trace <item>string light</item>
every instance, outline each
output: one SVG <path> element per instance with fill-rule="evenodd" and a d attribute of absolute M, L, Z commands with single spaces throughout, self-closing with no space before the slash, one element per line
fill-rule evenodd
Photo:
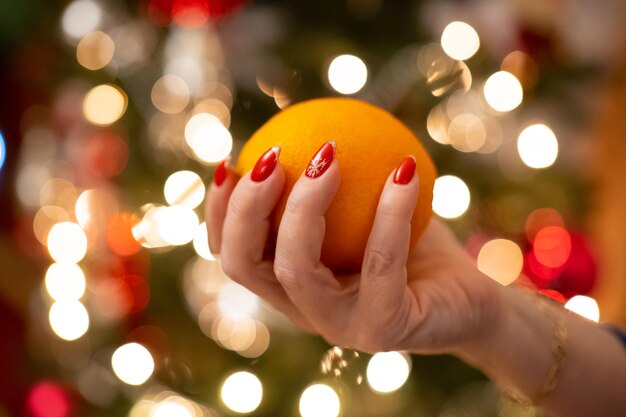
<path fill-rule="evenodd" d="M 78 339 L 86 333 L 89 327 L 90 322 L 88 313 L 83 304 L 75 300 L 62 300 L 54 303 L 51 307 L 49 313 L 49 322 L 52 329 L 57 336 L 64 340 L 71 341 Z"/>
<path fill-rule="evenodd" d="M 223 402 L 229 409 L 238 413 L 245 414 L 249 413 L 257 409 L 262 400 L 263 394 L 263 388 L 259 379 L 253 373 L 242 371 L 230 375 L 224 382 L 221 389 L 220 395 Z"/>
<path fill-rule="evenodd" d="M 185 109 L 190 99 L 190 91 L 186 82 L 181 78 L 172 74 L 167 74 L 156 81 L 151 92 L 151 99 L 154 106 L 161 112 L 169 114 L 175 114 L 180 112 Z"/>
<path fill-rule="evenodd" d="M 533 242 L 533 253 L 538 261 L 545 266 L 552 268 L 558 268 L 564 265 L 570 256 L 572 247 L 571 238 L 567 230 L 559 226 L 548 226 L 539 230 L 536 235 Z"/>
<path fill-rule="evenodd" d="M 518 152 L 524 164 L 532 168 L 539 169 L 546 168 L 552 165 L 556 160 L 558 153 L 558 142 L 556 137 L 552 130 L 544 124 L 534 124 L 525 128 L 519 135 L 517 143 Z"/>
<path fill-rule="evenodd" d="M 299 403 L 299 410 L 302 417 L 337 417 L 339 414 L 341 409 L 339 396 L 337 394 L 332 388 L 324 384 L 315 384 L 307 387 L 302 394 Z"/>
<path fill-rule="evenodd" d="M 127 98 L 125 93 L 117 86 L 110 84 L 104 84 L 92 88 L 87 94 L 83 102 L 83 111 L 86 119 L 90 122 L 96 125 L 109 125 L 117 121 L 125 113 L 127 106 Z"/>
<path fill-rule="evenodd" d="M 151 409 L 149 417 L 194 417 L 195 415 L 192 405 L 187 401 L 180 397 L 171 396 L 164 400 L 159 402 Z"/>
<path fill-rule="evenodd" d="M 91 70 L 97 70 L 106 66 L 111 60 L 115 50 L 115 46 L 113 41 L 106 33 L 99 31 L 86 34 L 80 41 L 77 47 L 76 53 L 77 61 L 84 67 Z"/>
<path fill-rule="evenodd" d="M 477 262 L 478 269 L 486 275 L 503 285 L 509 285 L 514 282 L 522 271 L 523 263 L 523 255 L 521 249 L 515 242 L 505 239 L 494 239 L 482 246 L 478 255 Z"/>
<path fill-rule="evenodd" d="M 441 217 L 448 219 L 453 219 L 461 216 L 468 210 L 470 203 L 470 192 L 465 182 L 456 176 L 446 175 L 436 179 L 434 184 L 432 208 L 435 213 Z"/>
<path fill-rule="evenodd" d="M 202 258 L 209 261 L 215 261 L 215 258 L 212 254 L 209 248 L 208 241 L 208 233 L 207 229 L 206 222 L 204 222 L 198 225 L 193 241 L 193 246 L 197 254 Z"/>
<path fill-rule="evenodd" d="M 595 322 L 599 322 L 600 314 L 599 307 L 597 303 L 593 298 L 581 295 L 578 295 L 573 297 L 565 303 L 565 308 L 577 314 L 590 320 Z"/>
<path fill-rule="evenodd" d="M 359 58 L 353 55 L 340 55 L 332 60 L 328 70 L 328 79 L 331 87 L 341 94 L 349 95 L 354 94 L 361 90 L 367 81 L 367 68 L 364 62 Z"/>
<path fill-rule="evenodd" d="M 499 71 L 490 76 L 484 85 L 483 92 L 485 99 L 489 105 L 495 110 L 499 112 L 507 112 L 513 110 L 521 104 L 523 97 L 523 90 L 521 84 L 514 75 L 505 71 Z"/>
<path fill-rule="evenodd" d="M 188 144 L 197 158 L 202 162 L 213 164 L 221 161 L 228 157 L 232 150 L 233 144 L 233 140 L 229 131 L 218 121 L 213 121 L 200 124 L 197 128 L 189 129 L 189 136 L 187 135 L 188 129 L 185 130 L 187 141 Z"/>
<path fill-rule="evenodd" d="M 112 369 L 117 377 L 126 384 L 133 385 L 141 385 L 147 381 L 153 373 L 155 364 L 152 355 L 145 347 L 140 344 L 134 342 L 123 345 L 116 349 L 111 358 Z"/>
<path fill-rule="evenodd" d="M 94 30 L 99 26 L 102 19 L 102 10 L 97 2 L 90 0 L 79 0 L 72 3 L 64 10 L 61 21 L 62 28 L 65 34 L 72 38 L 77 39 Z"/>
<path fill-rule="evenodd" d="M 191 171 L 179 171 L 170 175 L 167 179 L 164 186 L 164 195 L 167 202 L 171 205 L 182 205 L 193 209 L 202 203 L 205 195 L 205 187 L 199 175 Z"/>
<path fill-rule="evenodd" d="M 170 245 L 183 245 L 192 241 L 199 223 L 198 216 L 191 208 L 179 205 L 175 205 L 160 209 L 155 219 L 158 233 L 164 242 Z"/>
<path fill-rule="evenodd" d="M 61 222 L 53 225 L 48 234 L 47 241 L 47 246 L 50 256 L 57 262 L 77 263 L 83 259 L 87 251 L 87 238 L 83 230 L 78 224 L 71 222 Z"/>
<path fill-rule="evenodd" d="M 4 137 L 1 131 L 0 133 L 0 171 L 1 173 L 6 157 L 6 146 Z"/>
<path fill-rule="evenodd" d="M 86 284 L 84 273 L 78 265 L 70 263 L 53 263 L 48 269 L 45 276 L 45 286 L 49 294 L 55 301 L 68 300 L 77 300 L 81 298 L 85 292 Z"/>
<path fill-rule="evenodd" d="M 368 384 L 373 390 L 382 393 L 389 393 L 395 391 L 404 385 L 410 373 L 410 365 L 406 356 L 399 352 L 379 352 L 372 356 L 368 363 L 366 374 Z"/>
<path fill-rule="evenodd" d="M 220 289 L 218 296 L 218 305 L 222 314 L 230 316 L 236 316 L 252 317 L 258 312 L 260 305 L 259 297 L 241 285 L 233 281 L 227 281 Z"/>
<path fill-rule="evenodd" d="M 441 41 L 441 45 L 446 54 L 452 58 L 458 60 L 466 60 L 472 57 L 478 50 L 480 46 L 479 36 L 473 27 L 464 22 L 459 21 L 455 21 L 448 24 L 442 32 Z"/>

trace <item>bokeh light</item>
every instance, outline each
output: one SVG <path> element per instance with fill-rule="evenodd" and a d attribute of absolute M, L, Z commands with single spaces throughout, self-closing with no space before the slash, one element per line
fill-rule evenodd
<path fill-rule="evenodd" d="M 370 387 L 375 391 L 382 393 L 389 393 L 395 391 L 404 385 L 410 373 L 410 365 L 406 356 L 399 352 L 380 352 L 373 355 L 368 363 L 366 373 L 367 381 Z"/>
<path fill-rule="evenodd" d="M 314 384 L 307 387 L 303 392 L 300 398 L 299 405 L 299 410 L 302 417 L 337 417 L 341 410 L 340 400 L 338 395 L 330 386 L 323 384 Z"/>
<path fill-rule="evenodd" d="M 156 217 L 158 235 L 169 245 L 183 245 L 192 241 L 199 223 L 198 215 L 191 208 L 178 205 L 162 208 Z"/>
<path fill-rule="evenodd" d="M 525 128 L 519 135 L 517 143 L 518 152 L 523 162 L 529 167 L 537 169 L 546 168 L 554 164 L 558 155 L 558 142 L 556 137 L 552 130 L 544 124 L 534 124 Z"/>
<path fill-rule="evenodd" d="M 599 322 L 600 314 L 599 307 L 597 303 L 593 298 L 586 296 L 578 295 L 573 297 L 566 302 L 564 307 L 569 310 L 577 314 L 590 320 L 595 322 Z"/>
<path fill-rule="evenodd" d="M 132 342 L 121 346 L 115 350 L 111 358 L 112 369 L 117 377 L 126 384 L 133 385 L 140 385 L 147 381 L 153 373 L 155 366 L 154 360 L 149 350 L 140 344 Z"/>
<path fill-rule="evenodd" d="M 90 122 L 96 125 L 109 125 L 117 121 L 125 113 L 127 106 L 127 96 L 119 87 L 111 84 L 103 84 L 93 88 L 87 93 L 83 102 L 83 111 L 86 119 Z"/>
<path fill-rule="evenodd" d="M 155 404 L 150 411 L 149 417 L 195 417 L 194 409 L 189 402 L 180 397 L 171 396 L 166 399 Z"/>
<path fill-rule="evenodd" d="M 218 296 L 218 305 L 222 315 L 238 317 L 242 316 L 247 317 L 253 317 L 258 311 L 260 307 L 260 301 L 257 295 L 253 293 L 243 286 L 233 281 L 227 281 L 220 289 Z"/>
<path fill-rule="evenodd" d="M 542 264 L 551 268 L 558 268 L 564 265 L 570 255 L 572 247 L 571 238 L 567 230 L 559 226 L 547 226 L 538 231 L 533 242 L 533 252 L 537 260 Z"/>
<path fill-rule="evenodd" d="M 229 409 L 238 413 L 249 413 L 258 408 L 262 400 L 263 394 L 263 388 L 261 382 L 255 375 L 244 371 L 231 374 L 224 382 L 221 389 L 220 395 L 223 402 Z"/>
<path fill-rule="evenodd" d="M 70 341 L 76 340 L 85 334 L 89 327 L 90 322 L 88 313 L 83 304 L 75 300 L 63 300 L 55 302 L 51 307 L 49 314 L 49 322 L 52 329 L 57 336 L 65 340 Z"/>
<path fill-rule="evenodd" d="M 209 248 L 208 241 L 208 233 L 207 229 L 206 222 L 202 222 L 198 227 L 195 234 L 193 241 L 193 246 L 197 254 L 202 258 L 209 261 L 215 261 L 215 258 L 211 252 Z"/>
<path fill-rule="evenodd" d="M 540 208 L 532 211 L 528 216 L 525 223 L 525 230 L 526 236 L 529 242 L 533 242 L 537 233 L 543 228 L 549 226 L 557 226 L 564 227 L 564 221 L 562 216 L 556 209 L 550 208 Z"/>
<path fill-rule="evenodd" d="M 487 137 L 487 130 L 481 118 L 473 114 L 467 113 L 463 113 L 453 118 L 449 124 L 447 136 L 451 145 L 457 150 L 463 152 L 473 152 L 477 151 L 486 143 Z"/>
<path fill-rule="evenodd" d="M 340 93 L 348 95 L 356 93 L 362 89 L 367 80 L 368 72 L 365 63 L 359 58 L 353 55 L 339 55 L 332 60 L 328 70 L 328 79 L 331 87 Z"/>
<path fill-rule="evenodd" d="M 1 131 L 0 133 L 0 171 L 2 170 L 6 157 L 6 146 L 4 137 Z"/>
<path fill-rule="evenodd" d="M 71 408 L 68 393 L 57 383 L 49 381 L 41 381 L 32 386 L 28 392 L 26 402 L 29 414 L 35 417 L 66 417 L 70 415 Z"/>
<path fill-rule="evenodd" d="M 71 222 L 61 222 L 54 225 L 50 230 L 47 237 L 47 246 L 50 256 L 57 262 L 77 263 L 83 259 L 87 251 L 87 238 L 84 231 L 78 224 Z"/>
<path fill-rule="evenodd" d="M 465 60 L 471 58 L 478 50 L 480 46 L 479 36 L 473 27 L 464 22 L 458 21 L 453 21 L 446 26 L 442 33 L 441 40 L 441 45 L 446 54 L 452 58 L 458 60 Z"/>
<path fill-rule="evenodd" d="M 76 52 L 77 61 L 84 67 L 91 70 L 97 70 L 106 66 L 111 60 L 115 50 L 115 46 L 113 41 L 106 33 L 99 31 L 86 34 L 80 41 L 77 47 Z"/>
<path fill-rule="evenodd" d="M 167 179 L 164 186 L 164 195 L 167 202 L 171 205 L 182 205 L 193 209 L 202 203 L 205 195 L 205 187 L 199 175 L 194 172 L 185 170 L 176 172 L 170 175 Z"/>
<path fill-rule="evenodd" d="M 180 112 L 188 105 L 190 98 L 190 89 L 186 82 L 181 78 L 172 74 L 167 74 L 156 81 L 152 89 L 151 98 L 153 105 L 161 112 L 169 114 L 175 114 Z"/>
<path fill-rule="evenodd" d="M 436 179 L 434 184 L 432 208 L 435 213 L 441 217 L 448 219 L 453 219 L 461 216 L 468 210 L 470 203 L 470 193 L 469 189 L 463 180 L 455 176 L 449 175 L 445 175 Z"/>
<path fill-rule="evenodd" d="M 77 39 L 96 29 L 100 25 L 102 18 L 102 11 L 100 5 L 96 2 L 92 0 L 78 0 L 69 4 L 63 13 L 61 21 L 62 28 L 65 34 L 71 38 Z"/>
<path fill-rule="evenodd" d="M 483 245 L 478 254 L 477 263 L 478 269 L 486 275 L 503 285 L 509 285 L 515 281 L 521 272 L 523 267 L 523 254 L 520 248 L 515 242 L 505 239 L 494 239 Z"/>
<path fill-rule="evenodd" d="M 81 298 L 85 292 L 86 284 L 85 276 L 82 270 L 78 265 L 71 263 L 53 263 L 48 269 L 45 276 L 45 286 L 51 298 L 56 301 L 67 300 L 77 300 Z"/>
<path fill-rule="evenodd" d="M 521 84 L 514 75 L 505 71 L 499 71 L 490 76 L 485 83 L 483 90 L 485 99 L 489 105 L 495 110 L 499 112 L 507 112 L 513 110 L 521 104 L 523 97 L 523 90 Z"/>
<path fill-rule="evenodd" d="M 113 252 L 121 256 L 129 256 L 139 251 L 141 247 L 140 243 L 135 238 L 133 234 L 133 229 L 141 220 L 134 214 L 127 212 L 121 212 L 112 216 L 109 220 L 106 227 L 106 238 L 109 246 Z"/>
<path fill-rule="evenodd" d="M 210 118 L 196 119 L 197 115 L 187 124 L 185 131 L 186 140 L 196 157 L 202 162 L 213 164 L 221 161 L 230 155 L 233 145 L 233 140 L 231 135 L 227 128 L 222 125 L 218 120 Z M 195 123 L 190 127 L 192 121 Z"/>

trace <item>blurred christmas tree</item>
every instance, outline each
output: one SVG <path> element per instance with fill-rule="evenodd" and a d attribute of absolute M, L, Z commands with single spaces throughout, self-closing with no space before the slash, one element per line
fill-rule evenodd
<path fill-rule="evenodd" d="M 616 2 L 598 8 L 570 2 L 471 2 L 354 0 L 297 2 L 213 0 L 74 1 L 63 4 L 30 0 L 0 3 L 0 80 L 3 90 L 0 148 L 2 212 L 0 311 L 3 342 L 0 346 L 0 415 L 47 417 L 129 415 L 133 417 L 195 417 L 252 413 L 259 416 L 508 416 L 535 415 L 506 402 L 481 374 L 451 357 L 417 357 L 395 352 L 370 356 L 328 345 L 298 331 L 254 295 L 228 279 L 208 250 L 202 212 L 205 186 L 218 162 L 236 153 L 254 130 L 279 110 L 301 100 L 328 95 L 350 95 L 387 108 L 418 133 L 434 158 L 440 171 L 433 209 L 456 229 L 483 272 L 507 286 L 513 282 L 538 289 L 584 314 L 594 314 L 595 301 L 578 297 L 592 291 L 596 266 L 584 233 L 587 173 L 576 168 L 590 143 L 582 138 L 591 104 L 585 97 L 612 67 L 620 51 L 613 41 L 625 8 Z M 530 282 L 518 279 L 523 269 Z"/>

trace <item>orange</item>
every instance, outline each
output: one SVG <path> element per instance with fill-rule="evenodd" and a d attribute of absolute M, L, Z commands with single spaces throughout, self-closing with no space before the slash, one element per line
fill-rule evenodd
<path fill-rule="evenodd" d="M 436 172 L 431 158 L 411 130 L 388 112 L 365 102 L 346 98 L 322 98 L 299 103 L 287 108 L 273 117 L 253 134 L 241 151 L 237 165 L 240 176 L 251 170 L 260 156 L 271 147 L 277 145 L 281 147 L 279 159 L 286 173 L 286 188 L 273 214 L 272 228 L 275 236 L 290 191 L 314 154 L 326 142 L 333 139 L 336 143 L 336 158 L 340 163 L 341 185 L 326 215 L 326 232 L 321 258 L 324 264 L 335 271 L 360 271 L 366 245 L 375 214 L 380 194 L 387 179 L 404 157 L 412 154 L 416 159 L 416 171 L 420 180 L 419 196 L 411 224 L 411 246 L 415 243 L 430 219 L 433 188 Z"/>

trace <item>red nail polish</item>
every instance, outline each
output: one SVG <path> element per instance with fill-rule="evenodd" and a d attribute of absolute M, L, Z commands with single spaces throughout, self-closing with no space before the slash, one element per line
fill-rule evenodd
<path fill-rule="evenodd" d="M 335 141 L 329 141 L 322 146 L 311 160 L 308 166 L 305 171 L 305 175 L 310 178 L 318 178 L 326 171 L 333 161 L 336 147 Z"/>
<path fill-rule="evenodd" d="M 227 175 L 226 162 L 226 160 L 223 160 L 217 167 L 214 174 L 214 182 L 216 186 L 220 186 L 225 180 Z"/>
<path fill-rule="evenodd" d="M 406 156 L 401 162 L 396 169 L 393 180 L 395 184 L 408 184 L 412 179 L 415 173 L 416 167 L 416 162 L 414 156 Z"/>
<path fill-rule="evenodd" d="M 276 165 L 280 151 L 280 147 L 276 146 L 271 148 L 267 151 L 259 158 L 254 167 L 251 174 L 251 179 L 256 182 L 260 182 L 264 180 L 270 176 L 274 169 Z"/>

